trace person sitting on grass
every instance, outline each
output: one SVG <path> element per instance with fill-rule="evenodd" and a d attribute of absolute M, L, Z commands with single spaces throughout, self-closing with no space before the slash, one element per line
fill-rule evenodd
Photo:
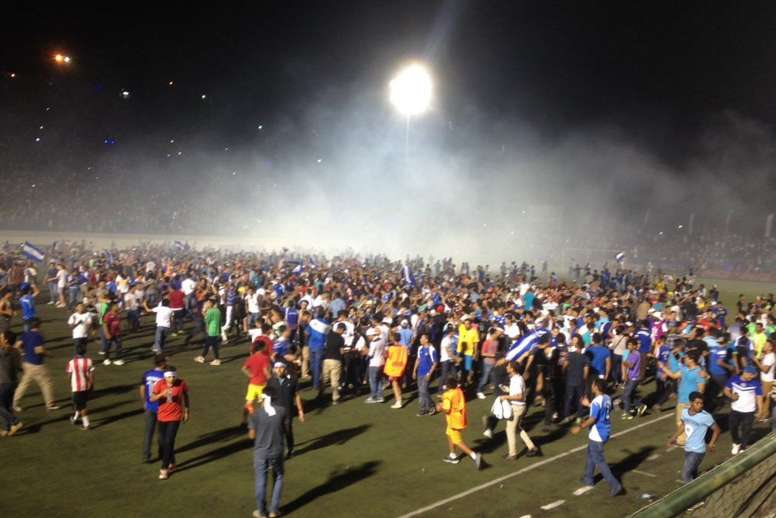
<path fill-rule="evenodd" d="M 444 413 L 446 418 L 447 424 L 446 433 L 449 450 L 449 455 L 442 461 L 452 464 L 458 464 L 460 459 L 456 452 L 456 447 L 462 451 L 473 460 L 478 470 L 482 467 L 482 455 L 473 451 L 463 440 L 461 433 L 466 427 L 467 423 L 467 415 L 465 395 L 459 385 L 459 382 L 456 376 L 451 375 L 446 382 L 447 389 L 443 395 L 442 402 L 437 404 L 436 408 L 438 412 Z"/>

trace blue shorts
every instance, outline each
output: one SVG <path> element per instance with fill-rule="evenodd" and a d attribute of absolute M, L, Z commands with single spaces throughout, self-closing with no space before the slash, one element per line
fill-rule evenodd
<path fill-rule="evenodd" d="M 473 365 L 473 357 L 471 356 L 465 355 L 464 358 L 464 371 L 468 372 L 472 371 Z"/>

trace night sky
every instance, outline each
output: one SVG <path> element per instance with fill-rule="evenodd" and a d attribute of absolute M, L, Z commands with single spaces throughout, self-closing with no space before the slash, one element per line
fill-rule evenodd
<path fill-rule="evenodd" d="M 300 144 L 313 159 L 330 151 L 331 142 L 314 142 L 327 129 L 309 122 L 309 107 L 325 107 L 334 116 L 371 100 L 376 114 L 391 114 L 385 95 L 391 74 L 407 59 L 421 59 L 433 68 L 436 98 L 433 112 L 450 127 L 497 133 L 513 125 L 527 125 L 549 141 L 589 128 L 610 127 L 676 170 L 694 157 L 702 130 L 725 113 L 734 113 L 769 130 L 776 121 L 776 5 L 771 2 L 428 2 L 278 2 L 227 5 L 160 7 L 115 3 L 87 9 L 73 5 L 5 7 L 0 45 L 0 154 L 4 168 L 31 170 L 51 165 L 78 170 L 123 148 L 143 157 L 173 158 L 194 145 L 207 152 L 254 149 L 269 156 L 279 148 Z M 71 65 L 59 66 L 51 59 L 58 51 L 73 57 Z"/>

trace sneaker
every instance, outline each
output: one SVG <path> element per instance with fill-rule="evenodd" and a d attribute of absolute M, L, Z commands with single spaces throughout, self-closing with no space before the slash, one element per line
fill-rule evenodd
<path fill-rule="evenodd" d="M 53 305 L 56 303 L 52 301 L 50 301 L 46 304 L 49 305 Z"/>
<path fill-rule="evenodd" d="M 220 366 L 221 364 L 221 363 L 220 359 L 214 359 L 208 364 L 211 366 Z"/>
<path fill-rule="evenodd" d="M 421 416 L 425 416 L 430 415 L 427 412 L 423 411 L 419 411 L 416 415 L 416 416 L 421 417 Z"/>
<path fill-rule="evenodd" d="M 71 416 L 70 415 L 69 420 L 72 425 L 76 425 L 78 420 L 75 416 Z"/>
<path fill-rule="evenodd" d="M 481 399 L 486 399 L 486 395 L 484 393 L 480 392 L 477 393 L 477 398 L 483 400 Z"/>
<path fill-rule="evenodd" d="M 402 407 L 402 403 L 401 401 L 397 401 L 389 408 L 396 409 L 401 409 Z"/>
<path fill-rule="evenodd" d="M 634 419 L 634 415 L 630 414 L 624 414 L 623 417 L 623 419 L 628 420 L 632 420 Z"/>
<path fill-rule="evenodd" d="M 98 354 L 102 356 L 104 356 L 106 353 L 103 351 L 99 351 Z"/>
<path fill-rule="evenodd" d="M 19 413 L 23 411 L 23 408 L 17 405 L 13 406 L 14 413 Z"/>
<path fill-rule="evenodd" d="M 126 363 L 122 360 L 123 359 L 113 360 L 113 365 L 122 366 Z"/>
<path fill-rule="evenodd" d="M 168 479 L 169 475 L 168 471 L 163 469 L 161 469 L 158 476 L 159 480 L 164 480 Z"/>
<path fill-rule="evenodd" d="M 732 455 L 736 455 L 740 453 L 741 449 L 741 445 L 739 444 L 733 443 L 732 447 L 731 452 Z"/>
<path fill-rule="evenodd" d="M 4 430 L 0 430 L 0 437 L 6 437 L 8 435 L 8 431 Z"/>
<path fill-rule="evenodd" d="M 381 397 L 377 399 L 373 402 L 378 403 L 384 403 L 384 398 Z"/>
<path fill-rule="evenodd" d="M 537 447 L 532 449 L 531 449 L 526 453 L 526 457 L 535 457 L 542 456 L 541 450 Z"/>
<path fill-rule="evenodd" d="M 176 469 L 176 465 L 174 464 L 172 464 L 168 466 L 168 474 L 170 474 L 174 473 Z"/>
<path fill-rule="evenodd" d="M 194 358 L 194 361 L 198 363 L 203 364 L 205 363 L 205 358 L 201 355 Z"/>
<path fill-rule="evenodd" d="M 106 358 L 103 362 L 103 365 L 108 366 L 112 365 L 111 364 L 111 360 Z"/>
<path fill-rule="evenodd" d="M 47 411 L 51 411 L 58 410 L 61 408 L 59 405 L 52 404 L 54 405 L 47 406 Z"/>
<path fill-rule="evenodd" d="M 643 416 L 646 412 L 648 408 L 646 404 L 642 404 L 638 409 L 637 412 L 639 416 Z"/>
<path fill-rule="evenodd" d="M 478 452 L 475 456 L 474 460 L 473 458 L 477 470 L 480 470 L 482 466 L 482 455 L 479 453 Z"/>
<path fill-rule="evenodd" d="M 375 403 L 376 403 L 376 400 L 370 396 L 371 397 L 366 398 L 366 400 L 364 402 L 368 404 Z"/>
<path fill-rule="evenodd" d="M 252 514 L 252 517 L 255 518 L 267 518 L 267 516 L 263 514 L 261 514 L 258 510 L 254 510 Z"/>
<path fill-rule="evenodd" d="M 227 342 L 228 340 L 228 336 L 224 334 L 221 335 L 222 342 Z"/>
<path fill-rule="evenodd" d="M 488 429 L 486 429 L 483 433 L 482 435 L 489 439 L 491 439 L 493 438 L 493 434 L 492 430 Z"/>
<path fill-rule="evenodd" d="M 428 413 L 427 415 L 432 416 L 436 415 L 437 412 L 435 408 L 432 408 Z"/>
<path fill-rule="evenodd" d="M 85 425 L 81 427 L 81 430 L 84 431 L 88 431 L 90 430 L 90 426 L 85 426 Z"/>
<path fill-rule="evenodd" d="M 13 436 L 25 425 L 20 421 L 12 425 L 11 425 L 11 426 L 7 433 L 7 436 Z"/>
<path fill-rule="evenodd" d="M 460 463 L 460 458 L 456 458 L 446 457 L 442 461 L 450 464 L 456 464 Z"/>

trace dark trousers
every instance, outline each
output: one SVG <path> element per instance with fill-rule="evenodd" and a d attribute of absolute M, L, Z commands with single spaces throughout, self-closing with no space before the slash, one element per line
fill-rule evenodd
<path fill-rule="evenodd" d="M 622 355 L 613 354 L 612 357 L 611 375 L 614 381 L 618 383 L 622 382 L 621 368 L 622 362 Z"/>
<path fill-rule="evenodd" d="M 170 466 L 175 464 L 175 457 L 174 453 L 175 449 L 175 441 L 180 422 L 178 421 L 163 422 L 159 421 L 158 423 L 159 431 L 159 436 L 161 456 L 161 468 L 166 470 Z"/>
<path fill-rule="evenodd" d="M 745 449 L 748 445 L 754 420 L 754 412 L 743 413 L 732 410 L 729 419 L 729 425 L 733 443 L 742 445 L 740 446 Z"/>
<path fill-rule="evenodd" d="M 219 336 L 207 336 L 205 339 L 201 356 L 207 357 L 208 352 L 212 347 L 214 359 L 219 359 L 219 348 L 221 337 Z"/>
<path fill-rule="evenodd" d="M 146 409 L 145 414 L 145 428 L 144 432 L 143 455 L 143 460 L 151 460 L 151 445 L 153 441 L 153 438 L 157 423 L 157 414 Z M 161 446 L 161 441 L 160 439 L 158 451 L 160 459 L 162 457 Z"/>
<path fill-rule="evenodd" d="M 293 418 L 291 415 L 291 408 L 287 409 L 287 414 L 285 426 L 285 435 L 287 450 L 289 454 L 293 452 L 295 443 L 294 439 L 293 426 Z"/>
<path fill-rule="evenodd" d="M 658 376 L 656 379 L 656 391 L 654 395 L 654 400 L 652 404 L 654 406 L 662 406 L 668 399 L 671 393 L 675 392 L 675 382 L 670 379 L 662 379 Z"/>
<path fill-rule="evenodd" d="M 16 385 L 11 383 L 5 383 L 0 385 L 0 418 L 3 422 L 0 425 L 0 429 L 7 431 L 14 424 L 18 422 L 18 418 L 13 414 L 12 403 Z"/>
<path fill-rule="evenodd" d="M 583 384 L 575 385 L 569 385 L 567 384 L 565 388 L 565 394 L 564 417 L 569 417 L 572 415 L 571 411 L 573 403 L 577 417 L 581 417 L 583 412 L 583 408 L 580 401 L 585 392 L 585 388 Z"/>
<path fill-rule="evenodd" d="M 140 327 L 140 319 L 138 310 L 127 310 L 127 320 L 130 326 L 130 331 L 137 331 Z"/>

